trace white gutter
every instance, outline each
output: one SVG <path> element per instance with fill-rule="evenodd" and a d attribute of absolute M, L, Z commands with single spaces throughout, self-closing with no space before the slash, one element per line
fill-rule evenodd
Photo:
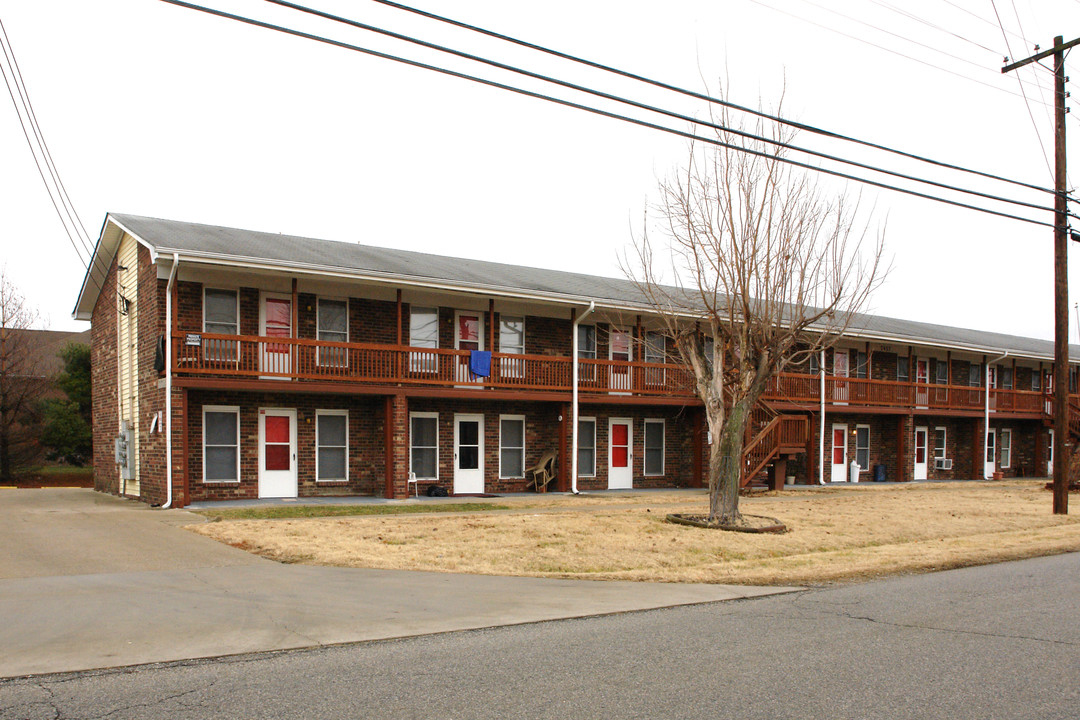
<path fill-rule="evenodd" d="M 990 382 L 990 365 L 1008 356 L 1008 352 L 1006 349 L 1003 354 L 987 362 L 985 372 L 985 396 L 984 419 L 984 444 L 982 466 L 983 464 L 982 473 L 983 479 L 991 479 L 986 474 L 986 459 L 989 448 L 989 444 L 988 440 L 990 432 L 989 416 Z"/>
<path fill-rule="evenodd" d="M 825 458 L 824 454 L 825 412 L 825 352 L 823 348 L 821 355 L 819 364 L 820 386 L 820 420 L 819 443 L 819 475 L 818 482 L 821 486 L 825 484 L 824 476 Z"/>
<path fill-rule="evenodd" d="M 173 495 L 172 433 L 172 369 L 171 365 L 172 351 L 172 309 L 171 294 L 177 272 L 179 257 L 178 253 L 174 252 L 172 265 L 167 283 L 165 300 L 166 304 L 165 352 L 166 390 L 165 436 L 166 448 L 166 485 L 167 495 L 166 500 L 161 507 L 165 509 L 171 507 Z"/>
<path fill-rule="evenodd" d="M 577 484 L 578 474 L 578 454 L 579 432 L 578 426 L 579 396 L 578 390 L 579 378 L 579 368 L 578 353 L 579 347 L 578 328 L 582 320 L 595 311 L 595 301 L 590 301 L 589 306 L 581 315 L 574 320 L 572 327 L 572 407 L 571 413 L 572 431 L 571 464 L 571 489 L 573 494 L 578 494 Z"/>

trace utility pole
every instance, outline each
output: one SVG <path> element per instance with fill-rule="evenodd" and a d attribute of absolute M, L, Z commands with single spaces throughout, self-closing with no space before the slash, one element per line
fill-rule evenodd
<path fill-rule="evenodd" d="M 1055 351 L 1053 409 L 1054 440 L 1053 493 L 1053 514 L 1068 514 L 1068 468 L 1071 457 L 1068 440 L 1069 378 L 1067 249 L 1068 237 L 1066 170 L 1066 120 L 1064 58 L 1066 50 L 1080 43 L 1080 37 L 1065 44 L 1062 36 L 1056 36 L 1053 47 L 1022 60 L 1006 65 L 1001 70 L 1005 73 L 1052 56 L 1054 65 L 1055 111 L 1055 199 L 1054 254 Z"/>

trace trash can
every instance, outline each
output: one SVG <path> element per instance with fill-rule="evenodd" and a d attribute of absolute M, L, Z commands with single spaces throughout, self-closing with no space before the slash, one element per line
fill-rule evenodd
<path fill-rule="evenodd" d="M 886 468 L 884 464 L 877 464 L 874 469 L 874 482 L 886 482 Z"/>
<path fill-rule="evenodd" d="M 857 462 L 853 460 L 849 466 L 849 479 L 851 483 L 858 483 L 859 481 L 860 466 Z"/>

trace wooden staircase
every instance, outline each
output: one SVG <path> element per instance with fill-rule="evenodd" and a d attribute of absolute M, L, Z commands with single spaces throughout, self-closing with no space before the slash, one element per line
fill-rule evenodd
<path fill-rule="evenodd" d="M 743 472 L 739 487 L 745 487 L 755 480 L 766 467 L 782 455 L 793 455 L 804 451 L 808 435 L 809 423 L 808 416 L 781 414 L 777 413 L 765 403 L 760 403 L 751 414 L 751 419 L 748 428 L 749 440 L 744 443 L 742 468 Z"/>

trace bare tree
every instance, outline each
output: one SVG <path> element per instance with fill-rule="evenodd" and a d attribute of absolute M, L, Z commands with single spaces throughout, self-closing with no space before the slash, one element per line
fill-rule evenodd
<path fill-rule="evenodd" d="M 10 280 L 5 269 L 0 268 L 0 482 L 10 484 L 18 473 L 40 457 L 41 449 L 38 439 L 37 406 L 50 381 L 36 365 L 40 355 L 36 351 L 37 343 L 33 334 L 28 332 L 41 321 L 39 315 Z"/>
<path fill-rule="evenodd" d="M 702 400 L 713 441 L 709 457 L 710 522 L 726 526 L 741 521 L 738 505 L 745 428 L 761 395 L 774 375 L 835 343 L 884 276 L 881 264 L 883 232 L 867 244 L 869 225 L 857 225 L 858 202 L 848 202 L 843 193 L 831 197 L 808 173 L 783 161 L 791 133 L 758 121 L 751 132 L 777 141 L 774 145 L 726 131 L 716 131 L 717 140 L 732 147 L 701 143 L 691 144 L 687 166 L 659 185 L 658 227 L 665 240 L 658 246 L 649 234 L 649 223 L 634 241 L 634 253 L 623 265 L 663 320 L 684 362 L 693 373 L 696 394 Z M 731 118 L 726 110 L 714 123 L 731 129 Z"/>

